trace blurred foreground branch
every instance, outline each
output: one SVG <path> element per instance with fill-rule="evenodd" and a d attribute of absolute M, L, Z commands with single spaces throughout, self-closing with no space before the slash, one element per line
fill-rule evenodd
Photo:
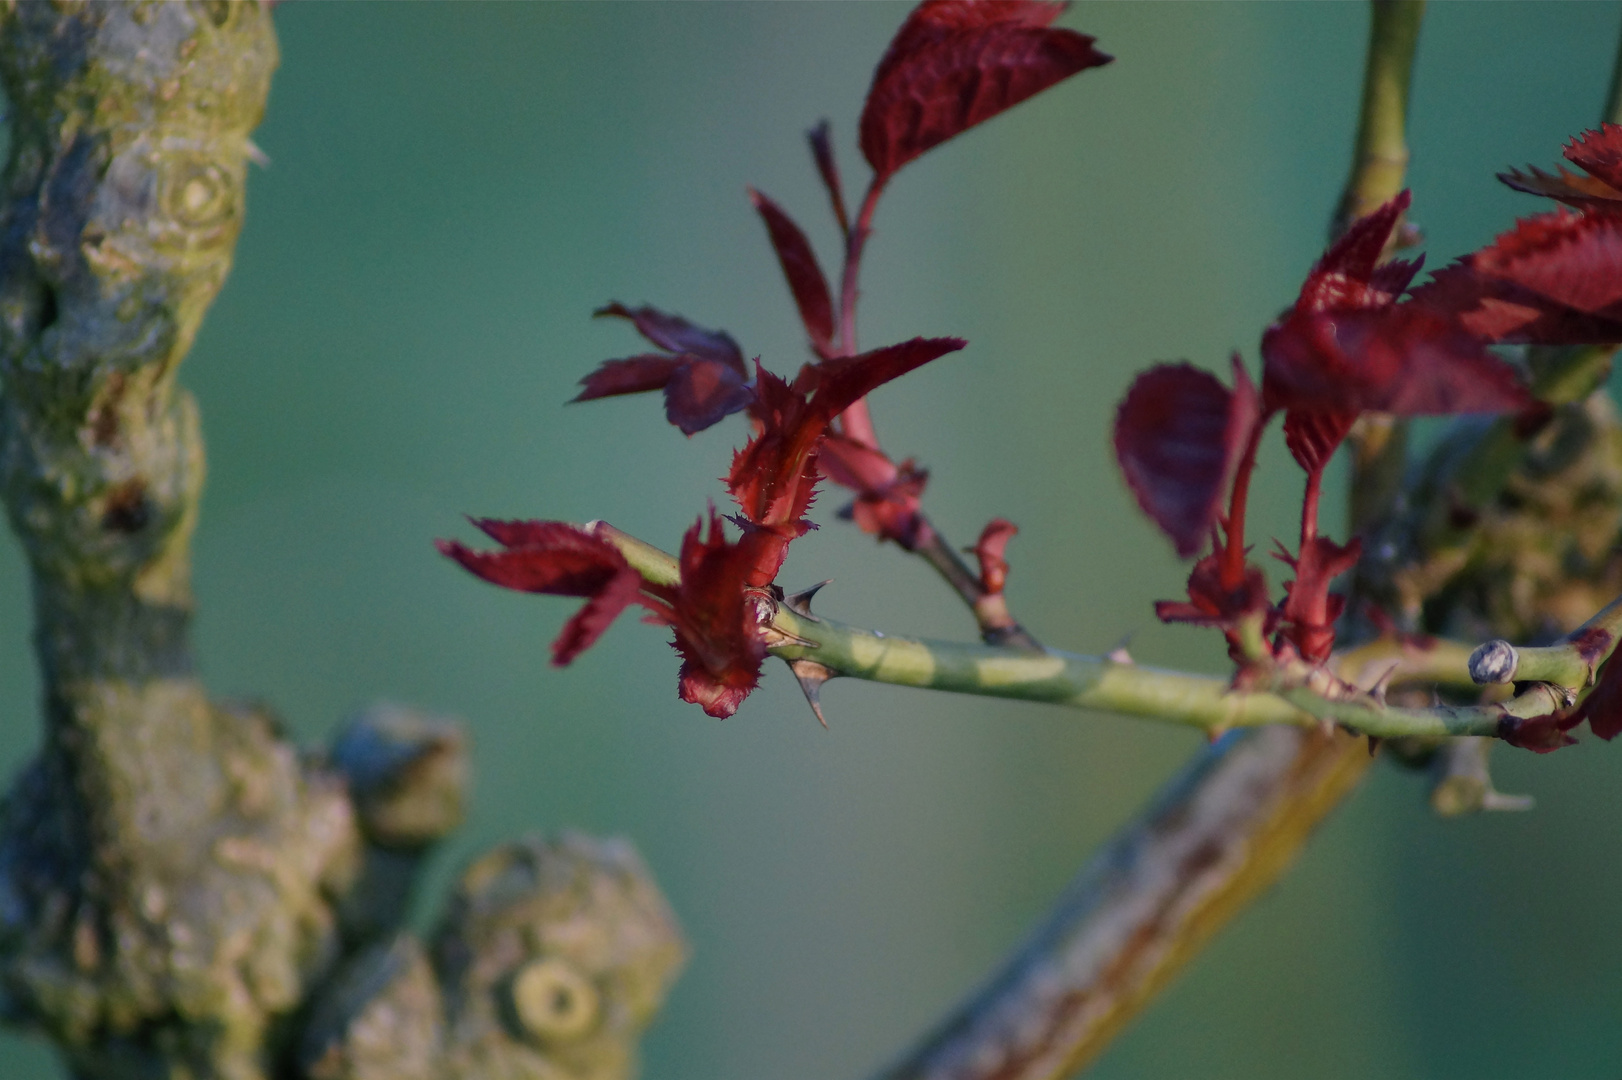
<path fill-rule="evenodd" d="M 195 405 L 175 384 L 176 369 L 227 274 L 242 221 L 249 134 L 261 116 L 278 52 L 268 10 L 253 2 L 23 4 L 0 2 L 0 77 L 10 104 L 11 145 L 0 212 L 0 488 L 32 573 L 36 647 L 44 683 L 44 747 L 6 797 L 0 822 L 0 1016 L 52 1038 L 75 1077 L 210 1080 L 627 1076 L 635 1042 L 682 958 L 680 936 L 657 891 L 628 847 L 578 838 L 503 847 L 471 868 L 430 952 L 398 928 L 422 852 L 460 822 L 466 754 L 457 728 L 399 709 L 374 709 L 352 720 L 329 759 L 301 756 L 263 708 L 212 703 L 191 669 L 189 550 L 205 467 Z"/>

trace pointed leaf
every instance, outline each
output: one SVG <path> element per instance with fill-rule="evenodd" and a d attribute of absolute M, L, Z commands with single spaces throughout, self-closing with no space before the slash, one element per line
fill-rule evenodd
<path fill-rule="evenodd" d="M 916 338 L 855 356 L 831 359 L 813 366 L 816 376 L 813 407 L 826 422 L 878 387 L 946 354 L 962 349 L 968 342 L 958 338 Z"/>
<path fill-rule="evenodd" d="M 833 306 L 826 278 L 805 235 L 787 214 L 772 200 L 751 188 L 748 194 L 764 222 L 814 349 L 820 356 L 830 351 L 834 329 Z"/>
<path fill-rule="evenodd" d="M 1595 178 L 1580 176 L 1560 167 L 1557 174 L 1551 174 L 1530 165 L 1526 174 L 1514 169 L 1498 174 L 1497 178 L 1508 187 L 1521 192 L 1551 198 L 1578 209 L 1599 209 L 1622 202 L 1622 192 Z"/>
<path fill-rule="evenodd" d="M 1392 234 L 1411 202 L 1410 192 L 1405 190 L 1372 212 L 1354 221 L 1336 242 L 1330 246 L 1309 273 L 1293 309 L 1300 311 L 1323 311 L 1376 306 L 1394 302 L 1418 268 L 1418 263 L 1398 262 L 1380 266 L 1379 261 L 1389 243 Z"/>
<path fill-rule="evenodd" d="M 654 344 L 673 353 L 687 353 L 726 364 L 746 379 L 748 374 L 741 349 L 726 332 L 699 327 L 678 316 L 668 314 L 648 306 L 631 309 L 617 302 L 612 302 L 593 313 L 595 317 L 618 317 L 631 321 L 642 336 Z"/>
<path fill-rule="evenodd" d="M 1064 6 L 1032 0 L 925 0 L 909 15 L 878 66 L 860 119 L 860 144 L 880 186 L 909 161 L 942 142 L 1078 72 L 1110 62 L 1111 58 L 1093 48 L 1093 37 L 1048 26 Z"/>
<path fill-rule="evenodd" d="M 582 390 L 571 402 L 582 402 L 613 396 L 645 392 L 664 388 L 678 368 L 685 362 L 683 357 L 658 354 L 646 354 L 633 357 L 604 361 L 598 368 L 579 380 Z"/>

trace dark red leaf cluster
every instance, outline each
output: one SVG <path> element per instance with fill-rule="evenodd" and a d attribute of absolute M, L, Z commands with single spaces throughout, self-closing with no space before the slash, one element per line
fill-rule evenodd
<path fill-rule="evenodd" d="M 1591 174 L 1585 177 L 1560 169 L 1557 176 L 1537 170 L 1500 174 L 1500 179 L 1516 190 L 1553 198 L 1579 212 L 1561 210 L 1521 220 L 1486 247 L 1457 261 L 1415 292 L 1415 300 L 1452 317 L 1482 340 L 1534 344 L 1611 344 L 1622 342 L 1622 126 L 1608 123 L 1573 140 L 1565 149 L 1565 158 Z"/>
<path fill-rule="evenodd" d="M 436 540 L 437 549 L 477 576 L 502 587 L 520 591 L 587 598 L 587 603 L 570 619 L 552 646 L 554 666 L 565 666 L 593 642 L 628 605 L 637 601 L 644 582 L 615 547 L 571 524 L 556 522 L 473 519 L 473 524 L 503 546 L 501 551 L 477 552 L 456 541 Z"/>
<path fill-rule="evenodd" d="M 1371 411 L 1410 416 L 1502 411 L 1523 408 L 1531 402 L 1517 374 L 1454 319 L 1431 306 L 1399 299 L 1419 267 L 1417 262 L 1378 262 L 1410 201 L 1406 191 L 1351 226 L 1311 270 L 1295 304 L 1262 335 L 1263 398 L 1268 412 L 1284 410 L 1287 443 L 1294 457 L 1309 474 L 1320 471 L 1360 413 Z"/>
<path fill-rule="evenodd" d="M 1109 63 L 1112 58 L 1093 48 L 1094 38 L 1050 25 L 1067 5 L 1036 0 L 926 0 L 911 12 L 879 63 L 859 122 L 860 149 L 875 172 L 874 187 L 882 187 L 897 170 L 928 150 L 1082 70 Z"/>
<path fill-rule="evenodd" d="M 679 682 L 680 696 L 718 718 L 729 717 L 757 683 L 766 652 L 759 628 L 760 610 L 747 586 L 748 553 L 724 537 L 721 522 L 711 510 L 707 536 L 701 519 L 685 534 L 680 554 L 682 581 L 674 588 L 648 583 L 611 544 L 575 525 L 560 522 L 473 520 L 475 525 L 502 545 L 502 550 L 480 552 L 455 541 L 437 540 L 437 549 L 483 580 L 514 590 L 586 598 L 584 606 L 568 621 L 553 645 L 553 664 L 564 667 L 595 641 L 623 610 L 635 602 L 648 610 L 648 620 L 675 628 L 674 646 L 683 658 Z"/>
<path fill-rule="evenodd" d="M 584 389 L 574 398 L 575 402 L 663 389 L 668 420 L 689 436 L 748 406 L 753 397 L 742 352 L 727 333 L 697 327 L 683 319 L 646 306 L 632 310 L 615 301 L 593 313 L 598 317 L 619 317 L 631 321 L 644 338 L 665 351 L 606 361 L 580 381 Z"/>

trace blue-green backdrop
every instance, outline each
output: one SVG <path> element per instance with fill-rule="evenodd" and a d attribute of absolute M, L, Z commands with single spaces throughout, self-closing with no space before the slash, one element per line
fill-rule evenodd
<path fill-rule="evenodd" d="M 988 970 L 1087 856 L 1198 744 L 1194 733 L 1137 721 L 837 682 L 825 694 L 831 730 L 818 728 L 781 669 L 734 719 L 719 724 L 674 698 L 675 664 L 661 632 L 627 619 L 568 671 L 549 668 L 545 649 L 570 605 L 491 590 L 434 555 L 432 537 L 469 534 L 460 513 L 608 520 L 667 547 L 713 498 L 739 424 L 683 439 L 646 399 L 562 407 L 597 360 L 638 351 L 629 329 L 587 318 L 606 299 L 655 303 L 730 332 L 780 372 L 803 360 L 803 338 L 743 186 L 759 185 L 801 218 L 826 259 L 835 248 L 801 132 L 829 116 L 851 186 L 863 179 L 853 128 L 869 72 L 906 8 L 890 5 L 288 4 L 275 12 L 283 49 L 236 267 L 183 372 L 203 406 L 211 474 L 196 546 L 199 657 L 215 692 L 271 701 L 301 738 L 316 742 L 355 704 L 383 696 L 467 718 L 478 776 L 468 825 L 440 856 L 419 908 L 424 925 L 456 866 L 478 849 L 523 831 L 571 826 L 633 837 L 689 931 L 695 954 L 645 1048 L 647 1077 L 722 1080 L 859 1078 L 894 1053 Z M 933 469 L 928 506 L 963 543 L 993 514 L 1019 522 L 1010 592 L 1020 614 L 1049 643 L 1104 650 L 1130 632 L 1140 659 L 1222 670 L 1212 635 L 1156 625 L 1148 602 L 1178 592 L 1182 568 L 1124 495 L 1106 449 L 1110 412 L 1135 370 L 1154 360 L 1248 354 L 1316 255 L 1348 161 L 1367 12 L 1360 5 L 1079 5 L 1064 18 L 1119 57 L 908 166 L 881 207 L 865 281 L 863 341 L 958 333 L 973 344 L 875 396 L 885 442 Z M 1381 767 L 1278 888 L 1247 912 L 1100 1062 L 1096 1077 L 1526 1078 L 1622 1076 L 1621 748 L 1591 741 L 1552 757 L 1499 753 L 1502 786 L 1538 796 L 1536 813 L 1443 823 L 1426 814 L 1420 780 Z M 1412 185 L 1434 265 L 1479 244 L 1537 205 L 1492 180 L 1504 165 L 1553 162 L 1564 139 L 1597 119 L 1620 26 L 1614 4 L 1433 5 L 1414 82 Z M 833 520 L 833 493 L 783 574 L 789 584 L 836 578 L 821 604 L 837 617 L 899 631 L 970 637 L 972 624 L 925 569 Z M 14 543 L 0 542 L 0 767 L 10 773 L 33 751 L 38 731 L 24 571 Z M 1267 456 L 1260 527 L 1286 534 L 1298 477 L 1276 445 Z M 0 1077 L 53 1075 L 41 1044 L 0 1036 Z"/>

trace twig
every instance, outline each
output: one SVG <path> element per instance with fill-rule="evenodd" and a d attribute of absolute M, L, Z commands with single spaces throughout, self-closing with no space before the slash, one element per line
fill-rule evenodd
<path fill-rule="evenodd" d="M 1388 706 L 1322 671 L 1293 673 L 1302 682 L 1259 691 L 1235 691 L 1226 679 L 1171 671 L 1056 651 L 923 640 L 860 629 L 779 606 L 771 626 L 785 642 L 769 650 L 787 661 L 812 660 L 837 676 L 966 694 L 1035 701 L 1182 723 L 1219 734 L 1231 728 L 1275 724 L 1313 726 L 1323 719 L 1375 738 L 1495 735 L 1505 717 L 1528 718 L 1549 714 L 1561 702 L 1540 684 L 1505 702 L 1471 707 L 1436 706 L 1425 710 Z M 585 527 L 616 546 L 651 584 L 668 586 L 680 580 L 674 557 L 596 521 Z M 1600 664 L 1616 644 L 1607 641 L 1594 662 Z M 1464 683 L 1466 675 L 1455 670 L 1448 682 Z M 1463 651 L 1456 647 L 1441 655 L 1457 658 Z"/>

